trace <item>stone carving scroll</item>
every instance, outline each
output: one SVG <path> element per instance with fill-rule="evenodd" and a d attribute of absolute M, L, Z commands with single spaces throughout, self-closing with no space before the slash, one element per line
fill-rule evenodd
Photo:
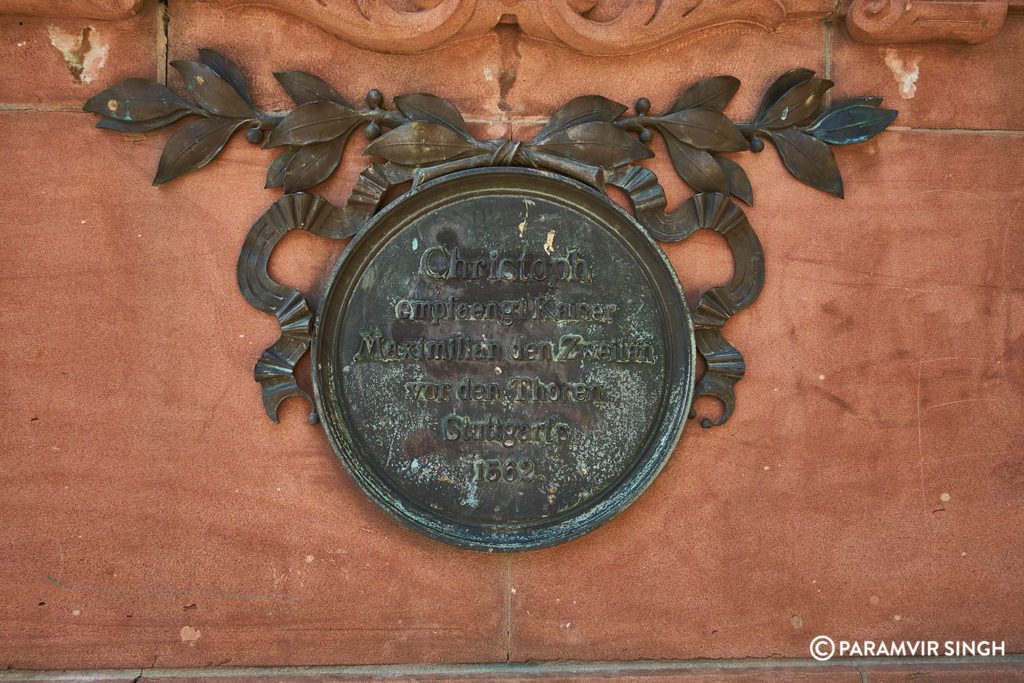
<path fill-rule="evenodd" d="M 836 20 L 845 16 L 850 36 L 861 42 L 887 44 L 933 42 L 981 43 L 997 35 L 1010 7 L 1024 7 L 1024 0 L 846 0 L 837 11 L 832 2 L 812 4 L 783 0 L 638 0 L 626 3 L 609 0 L 342 0 L 323 2 L 285 0 L 219 0 L 227 8 L 251 6 L 267 7 L 298 17 L 354 45 L 373 51 L 408 54 L 435 49 L 449 42 L 482 35 L 503 23 L 514 23 L 528 37 L 558 44 L 585 55 L 632 55 L 713 27 L 732 24 L 771 32 L 786 21 L 802 19 Z M 29 0 L 0 0 L 0 13 L 108 19 L 128 18 L 138 12 L 142 0 L 72 0 L 53 4 Z"/>

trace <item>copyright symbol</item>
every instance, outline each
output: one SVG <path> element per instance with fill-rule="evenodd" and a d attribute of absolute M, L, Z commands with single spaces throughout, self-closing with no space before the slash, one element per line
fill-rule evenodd
<path fill-rule="evenodd" d="M 835 652 L 835 644 L 833 640 L 827 636 L 823 635 L 819 635 L 812 640 L 810 644 L 810 653 L 813 658 L 818 661 L 826 661 L 832 658 Z"/>

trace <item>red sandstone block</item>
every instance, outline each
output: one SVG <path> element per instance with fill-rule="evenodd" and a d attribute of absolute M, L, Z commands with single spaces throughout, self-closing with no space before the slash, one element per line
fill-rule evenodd
<path fill-rule="evenodd" d="M 1024 71 L 1024 52 L 1020 48 L 1024 39 L 1024 15 L 1010 13 L 997 36 L 989 42 L 971 46 L 934 44 L 881 46 L 863 44 L 852 41 L 844 28 L 837 28 L 834 34 L 833 77 L 837 84 L 834 93 L 840 97 L 871 93 L 885 96 L 886 106 L 901 110 L 894 125 L 928 128 L 1001 129 L 1021 130 L 1024 126 L 1024 91 L 1007 81 L 1005 76 Z"/>
<path fill-rule="evenodd" d="M 514 660 L 806 656 L 812 637 L 916 639 L 942 632 L 965 638 L 1006 637 L 1008 651 L 1020 651 L 1021 595 L 1006 578 L 1017 574 L 1022 553 L 1017 485 L 1021 470 L 1021 376 L 1007 365 L 1020 333 L 1021 293 L 1004 279 L 1020 268 L 1019 251 L 1003 251 L 1015 227 L 1005 202 L 1013 203 L 1022 191 L 1004 180 L 1019 174 L 1015 137 L 885 132 L 876 142 L 840 150 L 837 158 L 849 185 L 845 202 L 800 185 L 786 174 L 771 150 L 742 158 L 754 185 L 756 207 L 746 210 L 764 245 L 767 272 L 764 293 L 754 306 L 729 322 L 724 334 L 747 358 L 747 374 L 737 387 L 738 410 L 726 426 L 705 432 L 690 424 L 674 456 L 653 486 L 621 518 L 569 545 L 513 558 L 512 650 Z M 679 265 L 686 243 L 665 247 L 672 262 Z"/>
<path fill-rule="evenodd" d="M 309 71 L 328 81 L 346 98 L 361 104 L 367 91 L 375 87 L 383 92 L 389 107 L 392 96 L 415 92 L 431 92 L 454 102 L 465 116 L 496 116 L 501 66 L 499 40 L 495 33 L 451 44 L 441 49 L 414 55 L 384 54 L 357 48 L 299 18 L 272 9 L 250 6 L 223 7 L 219 3 L 183 1 L 172 6 L 168 37 L 170 60 L 195 59 L 199 48 L 218 49 L 238 63 L 249 80 L 255 102 L 269 109 L 294 107 L 273 76 L 274 71 L 295 69 Z"/>
<path fill-rule="evenodd" d="M 0 15 L 0 63 L 4 64 L 5 77 L 0 80 L 0 104 L 80 107 L 88 97 L 129 77 L 156 78 L 158 53 L 159 9 L 156 3 L 147 3 L 137 16 L 121 20 L 105 20 L 9 15 Z"/>
<path fill-rule="evenodd" d="M 669 106 L 676 96 L 697 80 L 721 74 L 733 75 L 743 82 L 727 112 L 737 121 L 752 117 L 765 90 L 777 76 L 794 67 L 804 67 L 822 71 L 824 64 L 824 27 L 819 20 L 788 21 L 772 32 L 750 25 L 730 24 L 686 35 L 674 42 L 633 55 L 596 58 L 578 54 L 568 49 L 516 35 L 509 68 L 515 77 L 503 98 L 503 105 L 510 113 L 520 116 L 548 116 L 559 106 L 576 95 L 597 94 L 631 106 L 638 97 L 648 97 L 656 114 Z"/>
<path fill-rule="evenodd" d="M 1 128 L 20 143 L 8 149 L 8 190 L 0 199 L 3 230 L 6 263 L 1 288 L 10 305 L 3 318 L 0 363 L 9 370 L 0 381 L 0 451 L 3 455 L 0 604 L 0 668 L 112 667 L 497 661 L 506 659 L 505 559 L 448 547 L 423 538 L 389 519 L 361 493 L 336 460 L 319 428 L 305 424 L 309 406 L 292 399 L 277 426 L 264 416 L 251 370 L 259 354 L 278 334 L 276 320 L 249 307 L 234 285 L 237 251 L 250 224 L 278 194 L 261 188 L 267 154 L 236 139 L 212 166 L 157 188 L 148 185 L 165 133 L 129 136 L 93 129 L 91 116 L 77 113 L 6 113 Z M 44 146 L 64 154 L 39 155 Z"/>
<path fill-rule="evenodd" d="M 503 683 L 528 683 L 534 681 L 546 683 L 580 683 L 606 679 L 630 683 L 653 681 L 663 683 L 677 681 L 726 681 L 730 683 L 754 683 L 762 681 L 823 681 L 827 683 L 862 682 L 861 674 L 851 666 L 791 667 L 787 666 L 734 668 L 709 665 L 690 668 L 675 668 L 671 663 L 647 669 L 636 667 L 625 661 L 621 666 L 596 671 L 584 668 L 555 671 L 540 668 L 525 672 L 504 668 L 499 665 L 487 670 L 477 669 L 464 673 L 457 670 L 441 673 L 399 673 L 392 670 L 381 670 L 366 673 L 323 675 L 328 680 L 357 681 L 374 681 L 383 678 L 400 682 L 433 683 L 447 683 L 451 681 L 499 681 Z M 309 680 L 308 676 L 275 676 L 274 681 L 299 681 Z M 251 677 L 217 677 L 226 683 L 246 683 Z M 153 683 L 170 683 L 179 678 L 146 678 Z"/>

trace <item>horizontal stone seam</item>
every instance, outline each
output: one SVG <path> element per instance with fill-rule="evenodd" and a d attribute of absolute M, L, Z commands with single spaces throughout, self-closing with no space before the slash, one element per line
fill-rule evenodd
<path fill-rule="evenodd" d="M 776 658 L 674 660 L 524 662 L 520 663 L 434 664 L 250 667 L 50 670 L 0 670 L 0 682 L 43 680 L 131 680 L 151 678 L 213 678 L 242 677 L 247 678 L 337 676 L 370 676 L 400 679 L 404 677 L 497 677 L 520 675 L 535 677 L 577 675 L 614 675 L 756 669 L 849 669 L 853 671 L 872 667 L 928 669 L 1024 669 L 1024 654 L 1011 654 L 1000 658 L 942 657 L 873 658 L 837 659 L 824 662 L 803 658 L 784 659 Z"/>
<path fill-rule="evenodd" d="M 885 132 L 937 133 L 970 134 L 1003 135 L 1024 135 L 1024 129 L 978 129 L 956 128 L 934 128 L 916 127 L 890 126 Z"/>
<path fill-rule="evenodd" d="M 1009 135 L 1019 136 L 1024 134 L 1024 129 L 978 129 L 956 128 L 939 128 L 896 126 L 891 126 L 885 132 L 943 133 L 964 134 Z M 75 105 L 38 105 L 11 103 L 0 103 L 0 112 L 49 113 L 68 113 L 87 114 L 81 108 Z M 478 124 L 536 125 L 544 125 L 550 120 L 550 116 L 518 117 L 503 118 L 467 115 L 463 117 L 467 123 Z"/>
<path fill-rule="evenodd" d="M 51 112 L 57 112 L 88 113 L 83 111 L 81 106 L 71 105 L 40 105 L 9 103 L 0 103 L 0 111 L 27 112 L 27 113 L 36 112 L 40 112 L 44 113 Z"/>
<path fill-rule="evenodd" d="M 464 120 L 468 123 L 475 124 L 486 124 L 541 125 L 545 124 L 550 120 L 550 116 L 531 116 L 515 117 L 472 115 L 463 115 Z M 0 111 L 49 112 L 64 112 L 87 113 L 79 105 L 41 105 L 21 103 L 0 103 Z M 266 110 L 269 115 L 284 115 L 288 110 Z"/>

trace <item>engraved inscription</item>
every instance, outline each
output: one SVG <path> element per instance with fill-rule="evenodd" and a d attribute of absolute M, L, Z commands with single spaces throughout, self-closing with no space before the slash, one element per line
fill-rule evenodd
<path fill-rule="evenodd" d="M 566 444 L 569 440 L 569 425 L 554 416 L 542 422 L 527 424 L 504 422 L 494 416 L 482 421 L 475 421 L 467 417 L 453 414 L 446 417 L 442 420 L 445 441 L 476 441 L 498 443 L 507 448 L 512 448 L 521 444 L 539 444 L 543 445 Z"/>
<path fill-rule="evenodd" d="M 599 384 L 546 382 L 538 377 L 514 377 L 508 381 L 508 386 L 513 402 L 518 403 L 557 403 L 561 402 L 580 403 L 599 403 L 604 401 L 605 389 Z"/>
<path fill-rule="evenodd" d="M 421 337 L 417 339 L 394 339 L 390 337 L 363 335 L 361 348 L 353 357 L 353 361 L 381 361 L 426 360 L 434 361 L 447 360 L 500 360 L 502 356 L 502 349 L 500 344 L 458 335 L 445 339 L 428 339 Z"/>
<path fill-rule="evenodd" d="M 485 482 L 496 483 L 500 482 L 513 483 L 518 481 L 526 483 L 534 482 L 535 464 L 532 460 L 508 461 L 502 461 L 498 459 L 478 460 L 473 461 L 472 480 L 476 482 Z"/>
<path fill-rule="evenodd" d="M 403 361 L 409 362 L 488 363 L 507 361 L 537 365 L 605 363 L 655 364 L 658 354 L 653 344 L 622 339 L 595 339 L 576 334 L 561 334 L 557 339 L 527 338 L 518 334 L 501 341 L 459 334 L 443 339 L 421 337 L 400 339 L 364 331 L 352 363 Z M 549 294 L 527 294 L 516 299 L 466 301 L 453 295 L 439 299 L 398 299 L 393 308 L 395 321 L 436 325 L 474 321 L 499 323 L 499 329 L 532 320 L 553 323 L 610 323 L 620 304 L 561 300 Z M 489 280 L 511 287 L 524 282 L 552 287 L 561 282 L 592 283 L 592 270 L 579 250 L 569 250 L 564 257 L 530 255 L 523 249 L 517 257 L 503 257 L 497 249 L 488 250 L 486 257 L 464 257 L 458 248 L 428 246 L 420 257 L 417 275 L 430 280 Z M 403 396 L 416 402 L 439 403 L 481 403 L 494 405 L 603 404 L 609 394 L 600 382 L 567 382 L 538 375 L 516 375 L 502 382 L 465 376 L 448 381 L 413 381 L 404 383 Z M 475 418 L 453 412 L 440 419 L 437 426 L 443 441 L 495 443 L 509 449 L 524 445 L 553 446 L 568 444 L 574 431 L 571 420 L 557 416 L 530 422 L 515 421 L 493 414 Z"/>
<path fill-rule="evenodd" d="M 553 339 L 529 338 L 516 334 L 500 341 L 460 334 L 442 338 L 396 338 L 364 330 L 352 363 L 397 361 L 460 364 L 508 361 L 538 366 L 563 364 L 616 363 L 655 364 L 658 356 L 653 343 L 617 338 L 605 339 L 589 338 L 571 332 Z M 399 298 L 393 305 L 394 321 L 440 326 L 444 323 L 493 322 L 502 328 L 529 322 L 610 324 L 622 304 L 561 299 L 549 293 L 525 295 L 516 298 L 471 301 L 453 295 L 436 299 Z M 427 246 L 419 259 L 417 275 L 427 280 L 493 281 L 508 288 L 528 284 L 554 287 L 560 283 L 593 284 L 593 271 L 583 253 L 572 248 L 563 256 L 538 256 L 523 250 L 516 256 L 503 256 L 498 249 L 490 249 L 484 257 L 465 256 L 458 247 Z M 610 394 L 601 382 L 565 382 L 553 377 L 522 374 L 500 381 L 462 375 L 449 381 L 405 381 L 403 397 L 421 403 L 514 405 L 603 404 Z M 452 411 L 436 423 L 443 442 L 475 442 L 497 444 L 507 449 L 528 445 L 546 447 L 569 444 L 575 430 L 571 419 L 555 416 L 529 422 L 509 420 L 503 415 L 470 416 Z M 524 481 L 518 476 L 504 481 Z"/>
<path fill-rule="evenodd" d="M 558 362 L 579 361 L 590 361 L 632 363 L 655 363 L 656 353 L 653 344 L 639 344 L 617 339 L 605 341 L 588 340 L 578 335 L 562 335 L 557 342 L 542 340 L 524 340 L 520 337 L 515 338 L 508 353 L 513 360 Z"/>
<path fill-rule="evenodd" d="M 487 257 L 464 258 L 457 247 L 450 249 L 443 246 L 433 246 L 425 250 L 419 264 L 419 272 L 426 277 L 441 280 L 463 279 L 529 283 L 534 282 L 545 282 L 550 288 L 561 282 L 571 282 L 590 283 L 591 271 L 586 260 L 577 254 L 576 250 L 571 250 L 563 257 L 541 256 L 528 255 L 525 249 L 516 257 L 503 256 L 496 250 L 489 250 Z"/>
<path fill-rule="evenodd" d="M 504 352 L 501 343 L 459 335 L 444 339 L 397 339 L 363 334 L 361 347 L 353 356 L 352 361 L 444 361 L 459 360 L 492 361 L 501 359 L 506 352 L 510 359 L 517 361 L 567 362 L 571 361 L 633 363 L 656 363 L 656 350 L 650 343 L 633 343 L 619 339 L 603 341 L 589 340 L 577 335 L 563 335 L 557 341 L 545 340 L 525 340 L 517 335 Z"/>
<path fill-rule="evenodd" d="M 436 325 L 442 322 L 496 322 L 506 327 L 529 320 L 540 320 L 554 322 L 586 322 L 611 323 L 618 306 L 613 303 L 556 299 L 551 294 L 513 299 L 482 301 L 465 301 L 450 297 L 440 300 L 417 300 L 401 299 L 395 303 L 395 318 L 399 320 L 426 321 Z"/>
<path fill-rule="evenodd" d="M 622 214 L 615 213 L 604 223 L 546 196 L 528 200 L 512 195 L 429 205 L 431 210 L 382 225 L 376 255 L 347 285 L 346 316 L 333 324 L 334 391 L 347 410 L 345 438 L 357 449 L 375 454 L 371 465 L 385 483 L 448 519 L 503 525 L 536 524 L 597 500 L 624 478 L 647 449 L 666 400 L 668 369 L 673 358 L 663 314 L 668 304 L 684 311 L 681 295 L 666 305 L 648 265 L 634 256 L 651 244 L 632 224 L 611 228 Z M 376 239 L 370 231 L 353 244 Z"/>

